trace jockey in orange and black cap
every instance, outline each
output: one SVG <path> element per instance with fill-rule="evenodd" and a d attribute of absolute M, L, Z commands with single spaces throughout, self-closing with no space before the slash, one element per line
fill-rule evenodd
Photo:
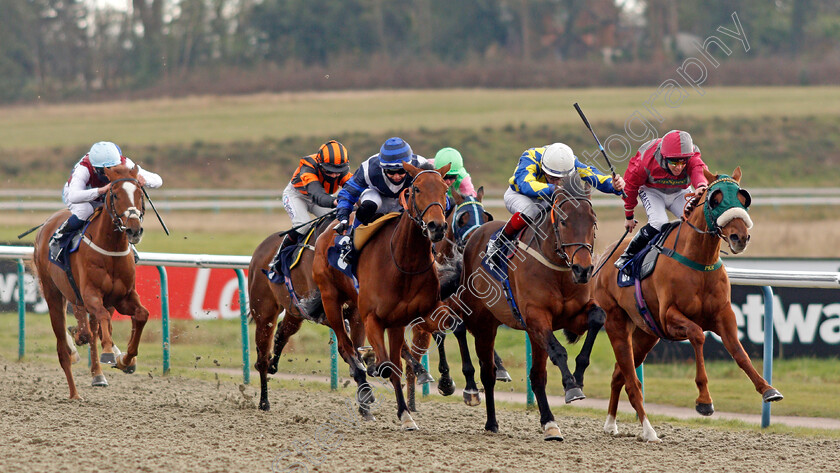
<path fill-rule="evenodd" d="M 339 141 L 331 140 L 321 146 L 317 153 L 302 157 L 292 179 L 283 192 L 283 204 L 292 221 L 292 227 L 298 226 L 310 220 L 309 214 L 319 217 L 327 213 L 337 205 L 335 195 L 352 176 L 347 149 Z M 309 228 L 304 227 L 288 234 L 295 241 L 298 234 L 305 235 Z"/>

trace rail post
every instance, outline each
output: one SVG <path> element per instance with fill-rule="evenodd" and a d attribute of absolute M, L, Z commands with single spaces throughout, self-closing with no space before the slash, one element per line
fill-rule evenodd
<path fill-rule="evenodd" d="M 243 270 L 238 268 L 234 270 L 237 276 L 239 288 L 240 317 L 241 327 L 242 360 L 243 378 L 243 384 L 249 384 L 250 380 L 249 344 L 248 323 L 248 309 L 246 299 L 246 288 L 244 274 Z"/>
<path fill-rule="evenodd" d="M 338 390 L 338 359 L 337 338 L 335 332 L 330 328 L 330 383 L 332 392 Z"/>
<path fill-rule="evenodd" d="M 160 279 L 161 318 L 162 342 L 163 374 L 168 375 L 170 371 L 170 319 L 168 293 L 168 280 L 166 270 L 164 266 L 157 266 Z"/>
<path fill-rule="evenodd" d="M 771 286 L 763 286 L 764 300 L 764 334 L 765 338 L 764 342 L 763 359 L 763 376 L 768 384 L 772 384 L 773 356 L 773 334 L 774 330 L 773 317 L 773 292 Z M 770 425 L 771 411 L 771 404 L 768 402 L 763 402 L 762 407 L 762 414 L 761 427 L 766 428 Z"/>
<path fill-rule="evenodd" d="M 532 367 L 532 348 L 530 339 L 526 332 L 525 336 L 526 340 L 526 371 L 525 375 L 526 381 L 526 407 L 529 409 L 533 408 L 535 404 L 535 398 L 530 379 L 530 374 Z"/>
<path fill-rule="evenodd" d="M 22 360 L 25 354 L 25 291 L 24 284 L 25 268 L 23 259 L 17 259 L 18 277 L 18 320 L 19 328 L 18 341 L 19 345 L 18 352 L 18 361 Z"/>

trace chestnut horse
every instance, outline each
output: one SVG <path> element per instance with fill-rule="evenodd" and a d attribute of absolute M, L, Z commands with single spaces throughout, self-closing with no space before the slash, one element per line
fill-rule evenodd
<path fill-rule="evenodd" d="M 327 260 L 327 249 L 334 244 L 335 233 L 332 229 L 325 231 L 317 240 L 314 265 L 314 278 L 320 290 L 320 298 L 329 325 L 336 331 L 339 353 L 350 366 L 351 374 L 358 384 L 358 401 L 362 415 L 373 400 L 366 380 L 367 374 L 389 378 L 396 394 L 398 409 L 397 414 L 405 430 L 415 430 L 417 426 L 408 411 L 401 385 L 401 354 L 404 348 L 405 327 L 417 319 L 427 319 L 441 304 L 441 286 L 438 271 L 433 258 L 432 243 L 444 239 L 446 228 L 444 212 L 446 185 L 442 177 L 449 169 L 449 164 L 438 170 L 423 170 L 406 163 L 404 167 L 413 183 L 403 194 L 406 209 L 401 216 L 388 222 L 371 238 L 358 255 L 358 294 L 351 279 L 330 265 Z M 347 335 L 341 329 L 341 307 L 345 304 L 356 305 L 362 318 L 369 343 L 373 346 L 377 362 L 365 368 Z M 387 329 L 390 351 L 385 348 L 384 333 Z M 429 326 L 426 331 L 434 331 L 434 327 Z"/>
<path fill-rule="evenodd" d="M 101 336 L 104 352 L 113 352 L 113 342 L 111 338 L 111 317 L 115 309 L 123 314 L 131 316 L 132 328 L 126 353 L 116 356 L 116 367 L 127 373 L 135 372 L 139 343 L 149 312 L 141 303 L 135 287 L 135 263 L 129 244 L 139 244 L 143 231 L 141 224 L 144 213 L 143 192 L 137 179 L 138 167 L 129 171 L 123 166 L 104 169 L 112 185 L 105 195 L 103 209 L 92 218 L 77 252 L 68 255 L 72 270 L 72 274 L 82 300 L 77 297 L 76 292 L 64 271 L 49 261 L 49 239 L 58 227 L 71 213 L 66 209 L 50 216 L 36 236 L 34 248 L 34 265 L 49 310 L 52 328 L 56 337 L 59 362 L 66 375 L 71 399 L 80 399 L 71 370 L 71 355 L 74 350 L 68 344 L 65 316 L 66 303 L 72 304 L 79 324 L 75 336 L 76 344 L 90 343 L 91 357 L 91 373 L 94 378 L 93 385 L 107 385 L 97 357 L 96 337 Z M 88 323 L 85 314 L 90 314 Z"/>
<path fill-rule="evenodd" d="M 485 250 L 491 236 L 503 226 L 503 222 L 490 222 L 478 229 L 468 241 L 464 253 L 464 265 L 458 294 L 445 303 L 475 337 L 475 350 L 480 363 L 480 374 L 486 397 L 487 420 L 484 429 L 493 432 L 498 431 L 494 400 L 495 371 L 493 350 L 497 329 L 502 323 L 514 329 L 526 331 L 533 345 L 532 368 L 529 375 L 538 405 L 545 440 L 563 440 L 548 403 L 545 388 L 547 379 L 546 362 L 548 357 L 561 370 L 567 403 L 584 398 L 582 390 L 584 374 L 595 338 L 603 323 L 604 314 L 591 295 L 592 251 L 596 221 L 589 194 L 590 190 L 575 174 L 564 179 L 553 196 L 549 209 L 543 209 L 537 221 L 524 230 L 509 263 L 507 274 L 513 299 L 518 306 L 524 325 L 518 319 L 504 296 L 503 287 L 481 266 Z M 574 342 L 586 331 L 585 342 L 577 358 L 574 374 L 569 370 L 566 351 L 552 332 L 563 329 L 569 341 Z M 464 397 L 468 404 L 477 406 L 479 399 L 472 366 L 465 346 L 461 346 L 466 382 Z"/>
<path fill-rule="evenodd" d="M 638 310 L 633 287 L 618 288 L 617 270 L 612 264 L 623 248 L 619 248 L 605 265 L 595 281 L 596 298 L 607 313 L 605 327 L 617 360 L 611 383 L 611 392 L 607 418 L 604 429 L 607 434 L 617 435 L 616 413 L 620 392 L 623 385 L 642 425 L 641 439 L 654 443 L 659 440 L 645 413 L 640 383 L 635 371 L 662 335 L 671 340 L 689 340 L 695 350 L 696 364 L 695 382 L 699 391 L 695 409 L 702 415 L 711 415 L 714 410 L 703 359 L 704 330 L 719 334 L 725 348 L 753 383 L 765 402 L 782 400 L 783 396 L 759 375 L 738 339 L 736 318 L 731 306 L 731 289 L 725 268 L 719 265 L 721 242 L 726 241 L 733 254 L 744 252 L 749 241 L 752 222 L 747 212 L 751 199 L 746 190 L 740 188 L 741 170 L 737 167 L 731 176 L 715 175 L 705 171 L 710 186 L 699 192 L 687 206 L 683 217 L 661 246 L 674 251 L 673 257 L 659 256 L 654 272 L 641 282 L 642 292 L 654 325 L 648 325 Z"/>
<path fill-rule="evenodd" d="M 272 283 L 263 271 L 267 269 L 284 238 L 282 233 L 278 232 L 267 237 L 254 251 L 249 267 L 248 282 L 250 313 L 256 325 L 255 340 L 257 351 L 257 360 L 254 367 L 260 372 L 261 392 L 259 406 L 261 410 L 268 411 L 270 407 L 267 384 L 268 375 L 277 373 L 279 359 L 283 349 L 291 337 L 298 332 L 305 317 L 301 314 L 301 310 L 293 300 L 285 285 Z M 314 247 L 310 244 L 301 244 L 304 248 L 298 263 L 291 271 L 292 286 L 298 298 L 304 299 L 317 289 L 313 277 L 312 271 L 314 256 Z M 364 329 L 355 311 L 347 307 L 343 316 L 349 325 L 354 347 L 358 347 L 364 343 Z M 324 231 L 332 221 L 324 217 L 320 222 L 309 242 L 314 242 L 318 235 Z M 285 315 L 275 333 L 279 313 L 282 308 Z M 273 355 L 271 347 L 271 340 L 274 333 Z M 317 319 L 320 314 L 306 314 Z M 339 330 L 345 331 L 343 322 Z"/>

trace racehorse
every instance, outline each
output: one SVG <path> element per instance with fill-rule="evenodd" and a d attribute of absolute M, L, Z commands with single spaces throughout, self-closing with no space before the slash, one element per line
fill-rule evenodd
<path fill-rule="evenodd" d="M 751 199 L 748 192 L 740 187 L 741 171 L 739 166 L 731 176 L 714 175 L 705 169 L 705 175 L 710 184 L 698 192 L 688 204 L 678 227 L 670 233 L 661 245 L 672 257 L 659 257 L 652 275 L 641 282 L 641 289 L 650 317 L 649 321 L 639 312 L 633 286 L 618 288 L 614 257 L 609 259 L 595 280 L 595 297 L 607 313 L 605 327 L 617 360 L 611 383 L 611 395 L 604 429 L 607 434 L 617 434 L 616 413 L 621 389 L 623 385 L 642 426 L 641 439 L 654 443 L 660 440 L 645 414 L 640 382 L 635 371 L 661 337 L 673 340 L 689 340 L 695 351 L 696 365 L 695 382 L 699 391 L 695 409 L 702 415 L 712 415 L 714 410 L 703 359 L 704 330 L 719 334 L 725 348 L 753 383 L 765 402 L 782 400 L 783 396 L 758 374 L 738 339 L 736 318 L 731 306 L 731 288 L 726 271 L 720 264 L 721 241 L 726 241 L 733 254 L 744 252 L 750 238 L 751 220 L 747 212 Z M 621 248 L 613 254 L 621 255 Z"/>
<path fill-rule="evenodd" d="M 74 337 L 77 344 L 90 343 L 92 385 L 107 386 L 97 355 L 96 341 L 101 335 L 103 351 L 110 354 L 114 351 L 111 336 L 111 317 L 115 309 L 123 314 L 131 316 L 132 328 L 126 353 L 116 355 L 115 366 L 128 374 L 135 372 L 139 341 L 150 312 L 141 303 L 135 287 L 135 263 L 129 244 L 138 244 L 143 234 L 142 223 L 145 208 L 141 186 L 137 180 L 138 167 L 130 171 L 124 166 L 104 169 L 112 185 L 105 195 L 102 210 L 93 216 L 85 231 L 78 251 L 68 255 L 74 284 L 60 267 L 49 261 L 49 241 L 56 228 L 71 215 L 67 209 L 50 216 L 36 236 L 34 250 L 34 266 L 49 310 L 52 327 L 57 340 L 57 351 L 60 364 L 66 375 L 71 399 L 80 399 L 71 370 L 71 353 L 75 351 L 69 346 L 65 318 L 66 303 L 71 302 L 79 324 Z M 90 314 L 88 323 L 85 314 Z"/>
<path fill-rule="evenodd" d="M 490 222 L 478 229 L 468 241 L 464 253 L 464 265 L 458 294 L 446 301 L 447 307 L 466 324 L 467 329 L 475 336 L 475 350 L 480 362 L 480 374 L 486 397 L 487 420 L 484 429 L 493 432 L 498 431 L 494 400 L 495 371 L 493 350 L 497 329 L 502 324 L 518 330 L 525 330 L 533 343 L 532 368 L 529 375 L 538 405 L 545 440 L 562 440 L 562 436 L 548 405 L 545 388 L 547 379 L 546 362 L 548 357 L 561 370 L 566 403 L 585 398 L 582 391 L 584 374 L 595 338 L 603 323 L 604 314 L 591 295 L 592 251 L 596 221 L 589 194 L 591 189 L 573 174 L 562 181 L 552 198 L 548 208 L 543 208 L 538 218 L 525 229 L 518 240 L 506 272 L 512 303 L 505 302 L 503 286 L 481 264 L 489 238 L 503 226 L 503 222 Z M 576 359 L 574 375 L 568 368 L 566 350 L 554 336 L 553 331 L 563 329 L 569 342 L 575 342 L 586 331 L 585 343 Z M 466 346 L 461 345 L 463 370 L 466 379 L 465 400 L 469 405 L 477 405 L 479 396 Z M 521 318 L 514 314 L 514 304 Z"/>
<path fill-rule="evenodd" d="M 386 222 L 361 250 L 358 255 L 358 294 L 351 279 L 330 265 L 327 260 L 327 249 L 334 244 L 335 232 L 331 229 L 326 231 L 317 239 L 314 266 L 314 278 L 320 290 L 320 298 L 329 325 L 335 329 L 341 325 L 341 306 L 355 302 L 363 321 L 367 337 L 376 355 L 376 362 L 365 369 L 349 338 L 342 331 L 336 330 L 339 353 L 350 366 L 351 373 L 358 385 L 358 398 L 361 413 L 373 400 L 366 381 L 366 374 L 389 378 L 396 394 L 398 409 L 397 414 L 404 430 L 415 430 L 417 426 L 408 411 L 400 382 L 402 371 L 400 357 L 404 347 L 405 327 L 417 319 L 425 319 L 441 306 L 441 282 L 432 252 L 432 243 L 443 239 L 446 229 L 444 213 L 446 186 L 442 176 L 449 170 L 449 164 L 438 170 L 422 170 L 405 162 L 404 167 L 413 183 L 400 197 L 405 209 L 400 217 Z M 388 332 L 390 351 L 385 348 L 384 331 Z M 434 326 L 429 325 L 426 331 L 434 331 Z"/>
<path fill-rule="evenodd" d="M 458 191 L 454 191 L 452 195 L 455 207 L 447 218 L 447 231 L 444 239 L 434 245 L 436 252 L 436 261 L 440 264 L 458 264 L 455 259 L 461 259 L 467 240 L 475 230 L 485 223 L 493 220 L 492 215 L 486 211 L 482 202 L 484 195 L 484 186 L 478 188 L 476 197 L 462 195 Z M 445 397 L 455 392 L 455 385 L 450 375 L 450 371 L 445 352 L 445 331 L 438 331 L 432 334 L 434 338 L 439 354 L 439 370 L 441 377 L 438 383 L 438 392 Z M 411 352 L 415 356 L 426 353 L 430 345 L 430 334 L 418 327 L 413 333 Z M 498 354 L 494 352 L 496 368 L 497 381 L 510 382 L 511 378 Z M 450 329 L 459 339 L 463 337 L 463 341 L 459 341 L 460 345 L 466 346 L 466 330 L 462 323 L 457 323 Z M 408 384 L 408 403 L 410 407 L 414 406 L 414 385 Z M 470 356 L 468 350 L 465 356 Z"/>
<path fill-rule="evenodd" d="M 256 325 L 255 336 L 255 343 L 257 350 L 257 360 L 254 367 L 260 372 L 261 392 L 259 406 L 261 410 L 268 411 L 270 407 L 267 384 L 268 375 L 277 373 L 279 359 L 283 349 L 291 337 L 299 331 L 304 318 L 317 317 L 319 313 L 302 315 L 300 308 L 284 285 L 271 282 L 265 273 L 284 238 L 280 231 L 269 236 L 259 244 L 253 254 L 249 265 L 248 282 L 250 313 Z M 314 256 L 314 246 L 300 242 L 303 248 L 298 264 L 290 270 L 293 289 L 297 297 L 305 298 L 317 288 L 313 279 L 312 271 Z M 347 307 L 343 318 L 349 324 L 351 337 L 356 348 L 364 343 L 364 329 L 355 311 Z M 314 241 L 320 233 L 324 231 L 330 223 L 330 219 L 324 218 L 319 223 L 314 233 L 308 241 Z M 275 333 L 275 328 L 281 308 L 285 315 Z M 270 343 L 274 333 L 273 355 Z M 341 331 L 345 330 L 343 321 Z"/>

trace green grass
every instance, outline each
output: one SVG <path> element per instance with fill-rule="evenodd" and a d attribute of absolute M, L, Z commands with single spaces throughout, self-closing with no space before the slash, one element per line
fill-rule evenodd
<path fill-rule="evenodd" d="M 267 137 L 330 136 L 359 132 L 378 134 L 402 130 L 427 130 L 499 128 L 503 126 L 581 124 L 571 104 L 578 101 L 592 122 L 613 121 L 622 123 L 636 110 L 644 112 L 644 104 L 657 90 L 651 87 L 629 88 L 497 90 L 493 89 L 453 90 L 338 92 L 162 99 L 90 104 L 16 106 L 0 108 L 0 149 L 30 149 L 88 145 L 106 137 L 126 147 L 137 145 L 189 144 L 198 141 L 216 142 L 257 141 Z M 670 109 L 661 97 L 652 105 L 666 121 L 680 116 L 694 119 L 777 116 L 836 116 L 840 111 L 840 87 L 720 87 L 705 89 L 703 97 L 693 90 L 686 90 L 687 95 L 679 106 Z"/>
<path fill-rule="evenodd" d="M 171 374 L 204 379 L 241 380 L 242 361 L 239 320 L 187 321 L 175 320 L 171 325 Z M 794 360 L 776 360 L 774 367 L 774 385 L 787 397 L 773 406 L 773 415 L 792 415 L 840 419 L 840 405 L 836 401 L 840 386 L 840 377 L 836 369 L 837 359 L 798 359 Z M 694 382 L 694 364 L 692 360 L 681 363 L 645 364 L 645 389 L 647 402 L 693 408 L 697 392 Z M 707 361 L 707 369 L 710 389 L 717 411 L 757 414 L 761 412 L 761 399 L 745 376 L 732 361 Z M 292 338 L 280 361 L 280 371 L 284 373 L 329 376 L 329 339 L 327 328 L 306 323 L 298 334 Z M 496 385 L 499 390 L 525 392 L 524 332 L 501 328 L 495 345 L 513 379 L 513 383 Z M 609 397 L 609 382 L 615 360 L 606 335 L 601 332 L 594 346 L 591 364 L 586 374 L 585 391 L 588 397 L 605 399 Z M 47 315 L 28 314 L 26 318 L 26 360 L 34 363 L 57 364 L 54 339 Z M 146 327 L 139 352 L 138 375 L 160 375 L 162 367 L 161 333 L 159 321 L 152 321 Z M 17 359 L 17 318 L 14 313 L 0 314 L 0 358 L 12 360 Z M 460 359 L 455 341 L 450 337 L 447 343 L 447 352 L 456 384 L 462 388 L 465 384 L 460 369 Z M 124 350 L 130 329 L 129 321 L 122 320 L 114 322 L 114 340 Z M 563 394 L 558 368 L 549 365 L 548 393 L 554 395 Z M 249 328 L 250 364 L 256 362 L 252 324 Z M 437 353 L 433 349 L 431 357 L 431 372 L 437 378 Z M 580 347 L 580 343 L 567 347 L 571 361 L 576 356 Z M 347 377 L 347 365 L 339 359 L 339 375 Z M 304 381 L 282 381 L 283 385 L 299 385 L 309 383 Z M 69 317 L 67 325 L 75 325 L 75 319 Z M 760 373 L 760 360 L 753 360 Z M 80 352 L 84 356 L 88 351 L 82 347 Z M 254 371 L 251 383 L 258 379 Z"/>

